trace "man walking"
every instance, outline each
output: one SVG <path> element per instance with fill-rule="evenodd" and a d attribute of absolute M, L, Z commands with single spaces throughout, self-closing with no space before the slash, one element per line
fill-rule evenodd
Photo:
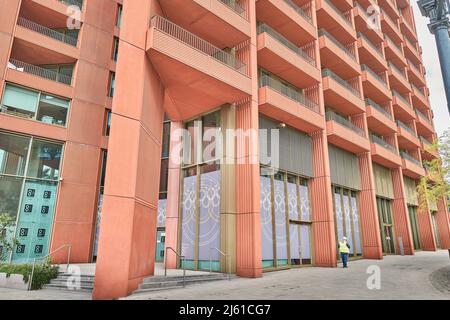
<path fill-rule="evenodd" d="M 347 237 L 344 236 L 340 242 L 339 240 L 339 251 L 343 264 L 343 268 L 347 268 L 348 261 L 350 249 L 350 245 L 347 242 Z"/>

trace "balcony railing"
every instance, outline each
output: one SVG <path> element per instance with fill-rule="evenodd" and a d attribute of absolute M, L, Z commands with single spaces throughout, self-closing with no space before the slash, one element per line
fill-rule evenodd
<path fill-rule="evenodd" d="M 72 78 L 68 76 L 54 71 L 20 61 L 14 59 L 10 59 L 8 67 L 15 70 L 35 75 L 36 76 L 50 80 L 68 85 L 71 85 Z"/>
<path fill-rule="evenodd" d="M 382 58 L 384 59 L 383 53 L 381 48 L 376 46 L 376 45 L 371 42 L 363 33 L 359 32 L 357 33 L 358 37 L 363 39 L 368 43 L 370 47 L 374 49 L 377 54 Z"/>
<path fill-rule="evenodd" d="M 360 94 L 359 90 L 356 89 L 350 84 L 346 81 L 341 78 L 329 69 L 323 69 L 322 72 L 322 77 L 330 77 L 348 90 L 354 95 L 358 97 L 359 98 L 361 98 L 361 94 Z"/>
<path fill-rule="evenodd" d="M 329 0 L 325 0 L 325 1 L 333 10 L 334 11 L 342 18 L 345 23 L 352 27 L 352 23 L 350 19 L 343 13 Z"/>
<path fill-rule="evenodd" d="M 408 107 L 412 109 L 412 107 L 409 101 L 401 95 L 401 94 L 394 90 L 392 90 L 393 97 L 394 96 L 398 98 L 404 102 Z"/>
<path fill-rule="evenodd" d="M 326 120 L 329 121 L 334 121 L 340 124 L 353 131 L 359 135 L 365 138 L 366 136 L 364 130 L 360 128 L 351 122 L 351 121 L 344 117 L 332 111 L 327 111 L 326 114 Z"/>
<path fill-rule="evenodd" d="M 355 61 L 356 61 L 356 57 L 354 53 L 353 53 L 349 50 L 341 43 L 336 39 L 329 33 L 324 29 L 320 29 L 318 33 L 321 37 L 322 35 L 326 37 L 342 50 L 351 58 Z"/>
<path fill-rule="evenodd" d="M 401 157 L 410 161 L 420 166 L 421 166 L 421 162 L 420 161 L 416 159 L 412 156 L 404 151 L 401 151 L 400 153 Z"/>
<path fill-rule="evenodd" d="M 303 105 L 317 113 L 319 113 L 319 105 L 305 97 L 304 95 L 291 87 L 284 84 L 280 81 L 274 78 L 264 75 L 260 79 L 260 87 L 269 87 L 282 95 Z"/>
<path fill-rule="evenodd" d="M 415 109 L 415 113 L 421 118 L 428 123 L 431 124 L 431 122 L 427 116 L 421 112 L 419 110 Z"/>
<path fill-rule="evenodd" d="M 277 32 L 267 25 L 262 23 L 258 25 L 258 33 L 262 33 L 264 32 L 268 34 L 274 38 L 276 40 L 289 49 L 294 52 L 310 64 L 314 66 L 316 66 L 316 64 L 315 60 L 311 57 L 304 51 L 291 42 L 283 36 Z"/>
<path fill-rule="evenodd" d="M 386 142 L 386 141 L 379 137 L 373 134 L 371 136 L 371 142 L 381 146 L 386 149 L 396 154 L 398 154 L 396 147 Z"/>
<path fill-rule="evenodd" d="M 412 69 L 419 74 L 422 75 L 422 73 L 416 65 L 409 60 L 408 59 L 408 63 L 411 68 Z"/>
<path fill-rule="evenodd" d="M 65 43 L 76 47 L 78 42 L 78 40 L 77 39 L 59 32 L 41 25 L 34 22 L 26 19 L 22 17 L 19 17 L 17 21 L 18 25 L 46 36 Z"/>
<path fill-rule="evenodd" d="M 83 6 L 83 0 L 57 0 L 60 1 L 62 3 L 63 3 L 70 6 L 73 5 L 78 6 L 81 10 Z"/>
<path fill-rule="evenodd" d="M 382 113 L 387 117 L 392 120 L 393 119 L 392 115 L 388 112 L 382 107 L 376 103 L 372 100 L 368 98 L 366 100 L 366 105 L 369 105 L 373 107 L 377 110 Z"/>
<path fill-rule="evenodd" d="M 417 137 L 417 135 L 415 131 L 399 120 L 397 120 L 397 125 L 399 126 L 403 129 L 407 131 L 414 136 Z"/>
<path fill-rule="evenodd" d="M 242 17 L 247 20 L 248 20 L 248 14 L 247 10 L 242 7 L 238 2 L 237 0 L 218 0 L 222 3 L 228 7 Z"/>
<path fill-rule="evenodd" d="M 311 24 L 312 24 L 312 18 L 308 13 L 295 3 L 291 0 L 284 0 L 286 4 L 287 4 L 293 9 L 297 12 Z"/>
<path fill-rule="evenodd" d="M 405 73 L 402 71 L 392 63 L 390 62 L 388 62 L 388 66 L 392 69 L 394 70 L 401 75 L 404 80 L 407 80 L 406 77 Z"/>
<path fill-rule="evenodd" d="M 386 80 L 381 77 L 366 65 L 364 63 L 361 67 L 363 71 L 366 71 L 379 81 L 381 84 L 387 88 L 387 84 Z"/>
<path fill-rule="evenodd" d="M 159 16 L 154 16 L 151 20 L 151 26 L 157 29 L 195 49 L 226 65 L 244 75 L 247 75 L 247 66 L 231 54 L 226 52 L 219 48 L 193 34 L 170 21 Z"/>
<path fill-rule="evenodd" d="M 397 53 L 401 56 L 403 56 L 403 54 L 401 46 L 394 42 L 390 37 L 385 34 L 384 37 L 385 40 L 390 44 L 398 51 Z"/>
<path fill-rule="evenodd" d="M 420 140 L 425 146 L 430 147 L 434 144 L 425 138 L 421 136 L 419 138 Z"/>
<path fill-rule="evenodd" d="M 424 98 L 426 98 L 425 95 L 422 90 L 417 87 L 417 86 L 412 83 L 411 82 L 411 87 L 417 92 Z"/>

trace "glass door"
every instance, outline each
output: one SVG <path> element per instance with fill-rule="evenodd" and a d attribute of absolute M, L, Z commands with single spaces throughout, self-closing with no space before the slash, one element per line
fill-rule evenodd
<path fill-rule="evenodd" d="M 421 248 L 420 238 L 417 217 L 417 211 L 416 207 L 412 206 L 408 206 L 409 215 L 413 240 L 414 249 L 416 250 L 420 250 Z"/>
<path fill-rule="evenodd" d="M 392 201 L 388 199 L 377 197 L 377 205 L 379 217 L 380 230 L 382 243 L 382 249 L 384 254 L 395 254 L 395 240 L 393 227 L 392 210 Z"/>

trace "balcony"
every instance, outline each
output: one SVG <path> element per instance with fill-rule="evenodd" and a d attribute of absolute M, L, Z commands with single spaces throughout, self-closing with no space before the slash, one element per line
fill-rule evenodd
<path fill-rule="evenodd" d="M 159 16 L 154 16 L 151 21 L 151 26 L 147 36 L 147 52 L 166 89 L 166 93 L 170 98 L 172 105 L 168 116 L 173 120 L 184 120 L 209 111 L 223 104 L 239 101 L 250 96 L 252 84 L 246 65 L 233 55 L 220 49 L 169 21 Z M 245 47 L 237 51 L 249 50 Z M 243 55 L 239 51 L 236 56 Z"/>
<path fill-rule="evenodd" d="M 412 41 L 417 41 L 417 38 L 415 30 L 413 26 L 408 22 L 404 16 L 401 16 L 400 19 L 400 24 L 401 32 Z"/>
<path fill-rule="evenodd" d="M 401 70 L 392 63 L 388 62 L 389 70 L 388 72 L 390 88 L 398 92 L 403 94 L 407 94 L 411 92 L 411 87 L 404 70 L 403 71 Z"/>
<path fill-rule="evenodd" d="M 339 115 L 333 112 L 327 112 L 326 116 L 327 124 L 326 123 L 327 129 L 328 142 L 341 148 L 348 151 L 356 154 L 369 151 L 370 149 L 370 143 L 366 136 L 364 130 L 358 127 L 346 118 Z"/>
<path fill-rule="evenodd" d="M 77 47 L 78 39 L 75 37 L 50 28 L 48 28 L 39 24 L 29 20 L 22 17 L 19 17 L 17 21 L 17 25 L 33 31 L 43 35 L 74 47 Z"/>
<path fill-rule="evenodd" d="M 72 77 L 62 73 L 53 71 L 52 69 L 44 68 L 13 59 L 9 59 L 8 68 L 21 72 L 27 73 L 49 80 L 61 83 L 70 86 L 72 82 Z"/>
<path fill-rule="evenodd" d="M 309 55 L 303 50 L 292 43 L 267 25 L 262 24 L 257 27 L 259 33 L 257 43 L 258 65 L 284 79 L 294 85 L 301 88 L 310 86 L 319 83 L 321 78 L 321 72 L 316 66 L 316 62 L 314 58 Z M 314 43 L 311 51 L 314 53 Z"/>
<path fill-rule="evenodd" d="M 362 7 L 359 3 L 355 1 L 355 6 L 353 9 L 354 17 L 356 28 L 356 30 L 364 34 L 370 42 L 375 43 L 379 43 L 383 41 L 383 34 L 381 31 L 381 22 L 379 18 L 378 18 L 375 25 L 371 25 L 374 23 L 372 18 L 367 12 L 367 10 Z M 368 5 L 372 5 L 369 0 L 368 1 Z"/>
<path fill-rule="evenodd" d="M 428 99 L 425 95 L 422 89 L 420 89 L 416 86 L 413 84 L 411 84 L 412 90 L 412 98 L 413 106 L 420 109 L 425 111 L 426 110 L 430 109 L 430 107 Z"/>
<path fill-rule="evenodd" d="M 401 16 L 400 15 L 399 11 L 395 2 L 395 0 L 379 0 L 378 3 L 378 4 L 382 9 L 385 12 L 391 17 L 395 19 L 397 19 Z"/>
<path fill-rule="evenodd" d="M 410 82 L 417 86 L 425 86 L 426 84 L 424 75 L 420 68 L 412 63 L 412 62 L 408 60 L 408 75 Z"/>
<path fill-rule="evenodd" d="M 278 80 L 267 76 L 263 76 L 260 78 L 259 101 L 259 111 L 271 118 L 275 119 L 304 132 L 309 133 L 325 128 L 324 118 L 319 112 L 319 105 L 305 97 L 302 93 L 287 86 Z"/>
<path fill-rule="evenodd" d="M 398 120 L 397 121 L 397 125 L 398 125 L 397 129 L 398 135 L 398 142 L 400 147 L 406 149 L 416 148 L 420 147 L 420 142 L 415 131 L 402 122 Z"/>
<path fill-rule="evenodd" d="M 353 43 L 347 46 L 341 43 L 325 30 L 320 28 L 319 33 L 319 39 L 320 51 L 322 67 L 332 69 L 336 73 L 344 76 L 348 78 L 357 76 L 361 74 L 361 69 L 356 57 Z"/>
<path fill-rule="evenodd" d="M 411 61 L 417 65 L 422 63 L 421 56 L 419 52 L 419 47 L 417 42 L 417 44 L 413 44 L 405 35 L 404 37 L 403 48 L 406 58 Z"/>
<path fill-rule="evenodd" d="M 361 64 L 369 64 L 372 69 L 379 72 L 387 70 L 388 66 L 385 58 L 381 44 L 378 46 L 371 42 L 365 35 L 358 31 L 358 49 L 359 57 Z"/>
<path fill-rule="evenodd" d="M 410 100 L 406 98 L 402 95 L 394 90 L 392 91 L 393 97 L 392 101 L 393 105 L 395 118 L 404 121 L 414 120 L 416 117 L 416 115 L 411 104 Z"/>
<path fill-rule="evenodd" d="M 351 10 L 344 13 L 337 8 L 330 0 L 316 0 L 316 7 L 318 23 L 318 27 L 326 30 L 334 36 L 339 42 L 344 43 L 349 43 L 356 40 L 356 33 L 351 17 Z"/>
<path fill-rule="evenodd" d="M 181 27 L 195 34 L 201 38 L 221 48 L 227 47 L 231 48 L 248 39 L 251 35 L 251 28 L 248 16 L 248 0 L 239 0 L 235 1 L 231 0 L 163 0 L 158 2 L 166 18 Z"/>
<path fill-rule="evenodd" d="M 425 170 L 422 165 L 420 161 L 416 159 L 407 153 L 401 150 L 400 155 L 401 153 L 402 162 L 403 174 L 410 177 L 414 179 L 417 179 L 425 175 Z"/>
<path fill-rule="evenodd" d="M 426 160 L 431 161 L 439 157 L 439 156 L 438 152 L 436 152 L 432 142 L 421 136 L 419 138 L 421 142 L 421 151 L 422 159 Z"/>
<path fill-rule="evenodd" d="M 392 134 L 392 133 L 397 131 L 396 125 L 392 115 L 382 107 L 370 99 L 366 99 L 366 111 L 368 127 L 372 130 L 384 135 L 388 134 Z"/>
<path fill-rule="evenodd" d="M 299 6 L 291 0 L 258 0 L 256 3 L 256 12 L 258 20 L 272 27 L 297 46 L 301 46 L 317 39 L 317 27 L 313 24 L 312 13 L 310 2 L 303 6 Z"/>
<path fill-rule="evenodd" d="M 372 70 L 366 65 L 361 65 L 362 71 L 362 81 L 363 85 L 364 95 L 378 101 L 392 100 L 392 95 L 387 83 L 383 76 L 376 73 Z"/>
<path fill-rule="evenodd" d="M 396 64 L 397 66 L 402 67 L 406 67 L 408 64 L 403 51 L 402 46 L 396 43 L 386 35 L 383 37 L 385 38 L 384 43 L 385 53 L 386 59 Z"/>
<path fill-rule="evenodd" d="M 360 92 L 357 88 L 338 76 L 329 69 L 322 69 L 322 82 L 323 86 L 325 103 L 337 110 L 347 115 L 355 114 L 365 112 L 365 105 Z"/>
<path fill-rule="evenodd" d="M 433 125 L 430 119 L 424 114 L 418 110 L 416 109 L 415 111 L 417 115 L 416 122 L 417 131 L 419 135 L 424 135 L 426 136 L 434 134 L 435 130 Z"/>
<path fill-rule="evenodd" d="M 403 37 L 400 31 L 398 21 L 399 20 L 395 21 L 390 17 L 385 12 L 381 11 L 381 24 L 383 32 L 396 43 L 400 43 L 403 41 Z"/>
<path fill-rule="evenodd" d="M 402 166 L 402 161 L 400 156 L 395 146 L 388 143 L 379 137 L 372 134 L 371 139 L 371 148 L 372 160 L 377 163 L 383 166 L 390 168 L 394 168 Z"/>

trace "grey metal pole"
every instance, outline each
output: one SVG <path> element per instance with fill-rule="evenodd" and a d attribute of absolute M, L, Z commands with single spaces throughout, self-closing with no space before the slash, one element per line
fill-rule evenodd
<path fill-rule="evenodd" d="M 450 114 L 450 42 L 448 26 L 445 24 L 440 24 L 433 29 L 436 41 L 439 57 L 441 68 L 444 84 L 445 91 L 447 99 L 447 107 Z"/>

